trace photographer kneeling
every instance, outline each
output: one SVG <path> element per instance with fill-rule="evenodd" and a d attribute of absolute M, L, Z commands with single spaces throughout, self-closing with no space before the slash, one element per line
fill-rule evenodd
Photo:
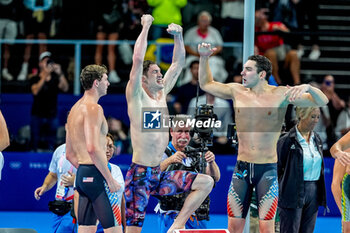
<path fill-rule="evenodd" d="M 173 123 L 170 132 L 172 138 L 168 145 L 164 154 L 160 165 L 161 171 L 180 170 L 185 170 L 199 172 L 204 169 L 204 173 L 213 177 L 216 183 L 220 178 L 220 171 L 215 161 L 215 156 L 212 152 L 207 150 L 207 148 L 193 148 L 188 146 L 191 138 L 190 133 L 191 127 L 186 125 L 186 121 L 189 117 L 185 115 L 176 115 L 172 121 Z M 186 198 L 189 192 L 171 196 L 163 196 L 159 197 L 159 202 L 155 209 L 158 214 L 160 233 L 166 233 L 174 221 L 178 213 L 181 209 Z M 206 220 L 209 220 L 209 196 L 202 204 L 192 215 L 185 225 L 186 229 L 206 229 Z M 184 124 L 179 124 L 179 122 L 184 122 Z M 203 153 L 205 159 L 202 158 Z"/>

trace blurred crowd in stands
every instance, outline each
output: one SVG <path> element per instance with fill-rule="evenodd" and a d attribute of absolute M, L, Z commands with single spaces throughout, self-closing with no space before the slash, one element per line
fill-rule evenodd
<path fill-rule="evenodd" d="M 199 94 L 199 105 L 206 102 L 214 105 L 214 109 L 224 122 L 233 122 L 234 112 L 231 101 L 223 100 L 210 96 L 198 88 L 198 53 L 196 48 L 199 42 L 208 42 L 218 48 L 210 59 L 210 65 L 215 79 L 220 82 L 241 82 L 240 75 L 242 63 L 242 46 L 224 47 L 224 42 L 243 42 L 244 0 L 75 0 L 0 0 L 0 31 L 1 39 L 44 39 L 97 40 L 135 40 L 141 28 L 140 21 L 141 15 L 147 13 L 152 14 L 155 19 L 151 28 L 150 39 L 157 42 L 168 42 L 172 38 L 165 31 L 168 24 L 175 23 L 183 26 L 187 57 L 186 66 L 177 85 L 168 97 L 170 113 L 193 113 L 195 98 Z M 72 93 L 74 74 L 74 49 L 73 45 L 31 44 L 18 44 L 8 43 L 3 44 L 1 58 L 1 92 L 33 93 L 34 99 L 31 126 L 24 126 L 15 138 L 20 138 L 17 143 L 13 143 L 12 150 L 22 149 L 40 151 L 40 149 L 51 150 L 64 139 L 64 126 L 57 126 L 55 119 L 57 115 L 57 93 Z M 301 57 L 306 56 L 313 61 L 322 56 L 317 34 L 313 33 L 310 40 L 306 41 L 299 35 L 290 32 L 304 32 L 307 23 L 309 32 L 316 32 L 318 28 L 316 17 L 319 3 L 315 0 L 257 0 L 255 16 L 255 53 L 264 55 L 271 60 L 273 67 L 273 76 L 268 80 L 270 84 L 293 85 L 312 81 L 303 79 L 300 75 Z M 82 48 L 82 67 L 90 63 L 105 64 L 109 71 L 109 79 L 112 84 L 109 93 L 123 94 L 125 85 L 128 79 L 132 60 L 132 45 L 125 43 L 118 45 L 87 45 Z M 324 151 L 350 129 L 350 96 L 339 97 L 334 89 L 335 78 L 330 74 L 325 76 L 322 83 L 311 82 L 321 88 L 330 100 L 328 105 L 321 109 L 322 118 L 317 129 L 324 138 Z M 109 128 L 115 139 L 116 153 L 130 153 L 129 128 L 117 115 L 108 117 Z M 214 153 L 233 154 L 233 149 L 226 137 L 226 128 L 214 134 Z M 162 46 L 161 51 L 161 69 L 166 70 L 171 61 L 172 53 L 168 46 Z M 46 129 L 46 133 L 56 138 L 56 141 L 40 142 L 42 125 L 53 126 Z M 287 131 L 295 124 L 295 113 L 292 107 L 286 117 Z M 41 89 L 40 80 L 51 80 L 45 95 L 37 97 Z M 146 57 L 155 60 L 155 48 L 150 45 Z M 41 105 L 49 106 L 44 114 L 38 109 Z M 27 139 L 32 142 L 31 147 L 21 147 L 21 143 L 28 143 Z M 305 54 L 304 45 L 312 47 L 309 54 Z M 53 98 L 53 102 L 48 103 L 46 98 Z M 54 132 L 49 132 L 52 127 Z"/>

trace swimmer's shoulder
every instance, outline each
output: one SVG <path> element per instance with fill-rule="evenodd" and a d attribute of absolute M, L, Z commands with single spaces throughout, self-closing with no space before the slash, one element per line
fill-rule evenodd
<path fill-rule="evenodd" d="M 126 86 L 125 91 L 126 98 L 128 102 L 131 101 L 138 100 L 136 99 L 141 99 L 144 93 L 144 92 L 143 88 L 141 84 L 139 85 L 135 84 L 135 81 L 131 80 L 129 80 Z"/>
<path fill-rule="evenodd" d="M 227 85 L 230 87 L 232 92 L 235 93 L 233 92 L 247 91 L 248 89 L 241 84 L 239 83 L 234 82 L 226 84 Z"/>
<path fill-rule="evenodd" d="M 281 95 L 286 93 L 288 89 L 286 86 L 277 86 L 269 85 L 271 92 L 276 93 L 274 94 L 279 94 Z"/>
<path fill-rule="evenodd" d="M 103 109 L 101 105 L 97 103 L 89 102 L 83 102 L 76 106 L 76 107 L 74 112 L 78 114 L 79 115 L 86 116 L 98 114 L 103 114 Z"/>
<path fill-rule="evenodd" d="M 283 107 L 284 105 L 284 107 L 288 105 L 290 103 L 287 100 L 288 96 L 287 98 L 286 94 L 288 90 L 289 89 L 285 86 L 271 86 L 271 91 L 276 98 L 278 98 L 281 102 L 281 107 Z"/>

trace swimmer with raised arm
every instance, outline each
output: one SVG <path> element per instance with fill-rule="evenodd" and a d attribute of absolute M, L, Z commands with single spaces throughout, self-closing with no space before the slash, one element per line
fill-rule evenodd
<path fill-rule="evenodd" d="M 241 73 L 243 84 L 233 83 L 224 84 L 214 81 L 208 62 L 209 56 L 216 50 L 209 44 L 203 43 L 198 45 L 200 57 L 199 76 L 200 87 L 206 92 L 224 99 L 232 99 L 234 104 L 238 140 L 239 144 L 237 161 L 228 194 L 228 226 L 231 233 L 243 232 L 246 217 L 251 199 L 253 187 L 256 189 L 259 206 L 259 228 L 261 233 L 274 232 L 274 219 L 277 207 L 278 199 L 277 160 L 277 152 L 276 148 L 288 104 L 304 107 L 309 106 L 322 106 L 328 103 L 327 97 L 318 89 L 306 84 L 291 87 L 280 86 L 276 87 L 268 84 L 267 80 L 272 72 L 271 62 L 266 57 L 258 55 L 250 56 L 245 64 Z"/>
<path fill-rule="evenodd" d="M 165 75 L 163 76 L 158 65 L 150 61 L 144 61 L 144 57 L 147 49 L 147 38 L 149 30 L 153 21 L 153 17 L 149 15 L 143 15 L 141 19 L 141 23 L 143 27 L 141 32 L 135 43 L 133 58 L 133 63 L 130 75 L 130 79 L 126 88 L 126 96 L 128 107 L 128 113 L 130 120 L 130 128 L 133 151 L 132 163 L 126 175 L 125 180 L 126 187 L 125 191 L 127 212 L 126 214 L 127 222 L 127 233 L 136 232 L 141 232 L 149 197 L 151 195 L 173 195 L 177 193 L 193 190 L 187 198 L 181 211 L 168 232 L 171 233 L 176 229 L 184 228 L 186 222 L 189 217 L 200 205 L 211 191 L 214 181 L 210 176 L 184 171 L 161 172 L 160 165 L 161 160 L 169 139 L 168 131 L 144 132 L 142 122 L 144 108 L 151 108 L 156 110 L 163 109 L 162 113 L 167 114 L 166 96 L 171 90 L 175 84 L 185 64 L 185 52 L 181 26 L 174 24 L 169 25 L 167 31 L 174 36 L 174 46 L 172 63 Z"/>

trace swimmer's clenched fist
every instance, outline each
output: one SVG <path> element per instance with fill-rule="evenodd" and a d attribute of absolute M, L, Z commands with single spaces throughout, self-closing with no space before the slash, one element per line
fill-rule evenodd
<path fill-rule="evenodd" d="M 141 25 L 144 26 L 151 26 L 153 21 L 154 21 L 154 19 L 151 15 L 147 14 L 144 14 L 141 18 Z"/>
<path fill-rule="evenodd" d="M 183 30 L 181 26 L 173 23 L 172 23 L 168 25 L 167 32 L 170 34 L 175 36 L 176 35 L 181 35 Z"/>

